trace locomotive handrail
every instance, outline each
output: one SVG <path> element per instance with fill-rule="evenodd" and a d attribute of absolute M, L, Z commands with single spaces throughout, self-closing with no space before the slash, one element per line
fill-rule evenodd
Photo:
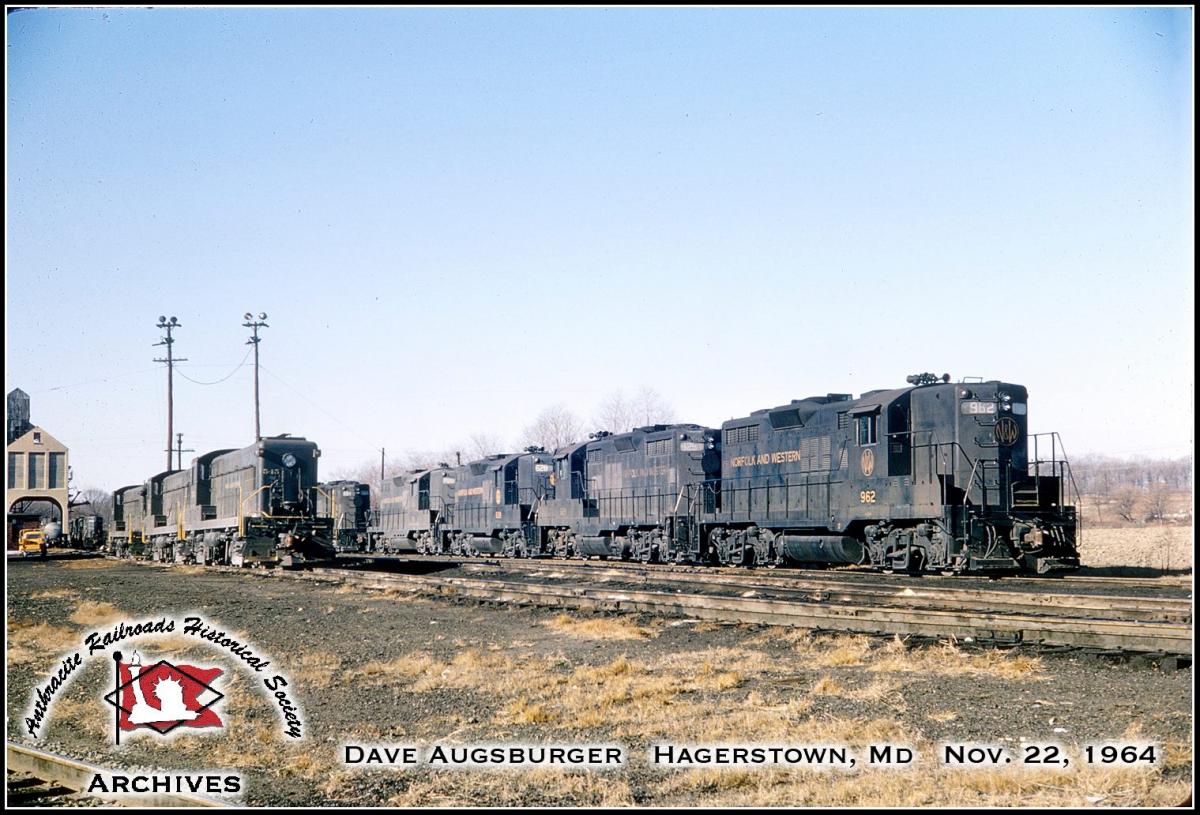
<path fill-rule="evenodd" d="M 233 484 L 226 485 L 224 489 L 228 490 L 236 488 L 238 492 L 238 538 L 245 538 L 245 518 L 243 510 L 244 502 L 271 485 L 264 485 L 243 499 L 243 489 L 240 481 Z"/>
<path fill-rule="evenodd" d="M 971 475 L 968 480 L 968 483 L 974 483 L 976 473 L 978 466 L 978 462 L 975 462 L 972 467 Z M 969 490 L 964 490 L 962 506 L 967 506 L 970 494 Z M 983 504 L 986 505 L 986 484 L 980 484 L 983 491 Z"/>

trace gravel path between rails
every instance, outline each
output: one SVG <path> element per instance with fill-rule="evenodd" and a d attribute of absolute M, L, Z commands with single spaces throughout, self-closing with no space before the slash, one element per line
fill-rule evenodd
<path fill-rule="evenodd" d="M 219 650 L 181 638 L 144 641 L 146 652 L 225 667 L 224 730 L 166 740 L 128 734 L 119 752 L 113 750 L 111 710 L 99 699 L 111 683 L 111 659 L 93 657 L 55 703 L 43 739 L 34 745 L 109 767 L 240 769 L 246 779 L 245 803 L 256 805 L 857 805 L 1167 805 L 1182 802 L 1191 780 L 1191 670 L 1168 671 L 1081 659 L 934 645 L 910 649 L 888 640 L 819 634 L 765 626 L 731 626 L 646 617 L 562 614 L 536 609 L 472 604 L 237 574 L 103 561 L 16 564 L 8 573 L 8 739 L 22 741 L 22 723 L 35 684 L 43 683 L 61 655 L 78 646 L 85 630 L 195 610 L 260 647 L 292 681 L 311 733 L 302 745 L 283 743 L 276 715 L 246 672 Z M 447 743 L 621 742 L 630 748 L 630 766 L 617 772 L 396 770 L 365 772 L 338 764 L 338 746 L 348 741 L 424 744 Z M 927 760 L 900 771 L 662 770 L 643 759 L 646 746 L 658 742 L 864 743 L 882 740 L 914 744 Z M 1149 770 L 954 770 L 935 766 L 935 746 L 946 740 L 1019 745 L 1021 740 L 1077 745 L 1124 738 L 1165 744 L 1164 766 Z"/>

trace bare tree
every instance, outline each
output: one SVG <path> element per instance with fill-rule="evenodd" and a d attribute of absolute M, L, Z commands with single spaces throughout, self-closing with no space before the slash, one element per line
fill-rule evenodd
<path fill-rule="evenodd" d="M 505 446 L 497 435 L 481 432 L 471 436 L 463 454 L 465 459 L 478 459 L 502 452 Z"/>
<path fill-rule="evenodd" d="M 597 428 L 617 434 L 626 432 L 632 429 L 636 422 L 636 409 L 631 400 L 626 399 L 622 391 L 618 390 L 603 400 L 598 407 L 593 421 Z"/>
<path fill-rule="evenodd" d="M 651 386 L 644 386 L 632 397 L 628 398 L 619 390 L 609 396 L 599 405 L 594 421 L 602 428 L 614 433 L 628 432 L 635 427 L 676 421 L 672 406 Z"/>
<path fill-rule="evenodd" d="M 649 386 L 643 386 L 633 400 L 636 421 L 643 425 L 650 425 L 660 423 L 671 423 L 676 419 L 672 406 L 653 388 Z"/>
<path fill-rule="evenodd" d="M 78 493 L 76 505 L 72 506 L 72 515 L 93 514 L 103 517 L 106 525 L 111 525 L 113 518 L 112 494 L 99 488 L 85 488 Z"/>
<path fill-rule="evenodd" d="M 1138 494 L 1134 487 L 1130 486 L 1125 486 L 1116 491 L 1113 498 L 1113 508 L 1119 517 L 1126 521 L 1133 522 L 1135 511 L 1139 502 Z"/>
<path fill-rule="evenodd" d="M 1166 492 L 1161 489 L 1156 489 L 1151 491 L 1146 501 L 1147 520 L 1159 522 L 1161 524 L 1165 519 L 1168 502 Z"/>
<path fill-rule="evenodd" d="M 538 445 L 550 451 L 580 439 L 583 434 L 582 425 L 577 416 L 562 404 L 546 408 L 523 430 L 521 446 Z"/>

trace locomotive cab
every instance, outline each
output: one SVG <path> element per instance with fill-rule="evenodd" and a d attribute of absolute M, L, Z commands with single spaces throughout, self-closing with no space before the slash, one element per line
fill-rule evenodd
<path fill-rule="evenodd" d="M 957 383 L 920 384 L 911 391 L 913 448 L 924 462 L 955 540 L 949 553 L 957 569 L 1011 571 L 1019 567 L 1041 573 L 1078 567 L 1074 532 L 1078 526 L 1074 507 L 1067 504 L 1070 470 L 1057 433 L 1030 434 L 1028 430 L 1028 395 L 1025 386 L 997 381 L 964 381 Z M 946 428 L 953 428 L 953 438 L 942 437 Z"/>

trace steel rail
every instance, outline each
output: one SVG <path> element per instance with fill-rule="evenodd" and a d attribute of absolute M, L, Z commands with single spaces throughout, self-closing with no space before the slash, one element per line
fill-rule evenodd
<path fill-rule="evenodd" d="M 1184 597 L 1149 597 L 1076 594 L 1043 591 L 1027 592 L 976 587 L 951 580 L 929 581 L 922 579 L 892 580 L 877 574 L 845 580 L 841 572 L 816 572 L 796 577 L 790 572 L 769 572 L 607 561 L 596 564 L 565 560 L 485 559 L 430 560 L 384 557 L 369 560 L 383 563 L 400 561 L 405 563 L 442 562 L 469 572 L 487 572 L 493 570 L 566 575 L 569 571 L 589 578 L 621 580 L 638 583 L 671 582 L 727 587 L 758 592 L 826 592 L 840 601 L 855 600 L 957 608 L 968 605 L 993 611 L 1022 611 L 1041 614 L 1044 609 L 1073 610 L 1092 615 L 1102 614 L 1117 619 L 1168 620 L 1190 622 L 1192 617 L 1192 599 Z"/>
<path fill-rule="evenodd" d="M 685 583 L 780 595 L 782 600 L 791 595 L 819 595 L 813 599 L 933 608 L 943 607 L 961 609 L 966 603 L 977 609 L 1039 613 L 1051 610 L 1058 613 L 1126 620 L 1157 620 L 1191 622 L 1192 600 L 1185 598 L 1156 598 L 1050 593 L 1035 593 L 935 586 L 861 583 L 853 584 L 834 580 L 796 579 L 784 576 L 756 580 L 749 576 L 673 573 L 545 563 L 540 567 L 519 568 L 523 573 L 551 578 L 566 577 L 572 572 L 593 578 L 644 584 L 657 583 Z M 464 571 L 485 574 L 510 567 L 506 561 L 499 565 L 465 562 L 459 568 Z"/>
<path fill-rule="evenodd" d="M 983 613 L 826 603 L 809 598 L 781 600 L 663 591 L 609 589 L 496 579 L 352 572 L 343 569 L 316 568 L 303 572 L 272 572 L 295 577 L 381 589 L 402 587 L 420 593 L 541 606 L 653 612 L 730 622 L 749 622 L 864 633 L 913 635 L 1189 655 L 1192 650 L 1192 626 L 1179 623 L 1058 618 L 1011 613 Z"/>
<path fill-rule="evenodd" d="M 8 771 L 30 776 L 45 783 L 46 789 L 41 790 L 31 785 L 26 793 L 9 791 L 8 797 L 11 806 L 14 796 L 27 794 L 40 799 L 70 794 L 89 795 L 109 802 L 148 807 L 228 807 L 228 803 L 201 795 L 188 793 L 154 792 L 131 794 L 86 793 L 94 776 L 112 774 L 110 770 L 73 759 L 22 745 L 6 742 L 6 763 Z M 173 775 L 178 771 L 167 771 Z"/>
<path fill-rule="evenodd" d="M 1185 576 L 1171 575 L 1157 578 L 1079 575 L 1075 574 L 1041 577 L 1027 574 L 990 577 L 986 575 L 971 574 L 946 576 L 933 574 L 891 576 L 880 571 L 853 568 L 809 569 L 789 566 L 778 569 L 746 569 L 742 567 L 668 563 L 647 563 L 614 559 L 595 561 L 579 559 L 547 558 L 530 558 L 512 559 L 491 555 L 472 557 L 445 555 L 422 555 L 415 553 L 381 554 L 371 553 L 339 553 L 338 560 L 399 560 L 417 563 L 452 563 L 457 564 L 480 563 L 564 564 L 579 568 L 638 568 L 672 572 L 682 571 L 706 574 L 767 574 L 788 578 L 869 581 L 893 580 L 951 584 L 969 581 L 999 581 L 1009 584 L 1026 584 L 1046 587 L 1068 583 L 1081 586 L 1091 584 L 1098 588 L 1125 587 L 1181 589 L 1191 587 L 1191 579 Z"/>

